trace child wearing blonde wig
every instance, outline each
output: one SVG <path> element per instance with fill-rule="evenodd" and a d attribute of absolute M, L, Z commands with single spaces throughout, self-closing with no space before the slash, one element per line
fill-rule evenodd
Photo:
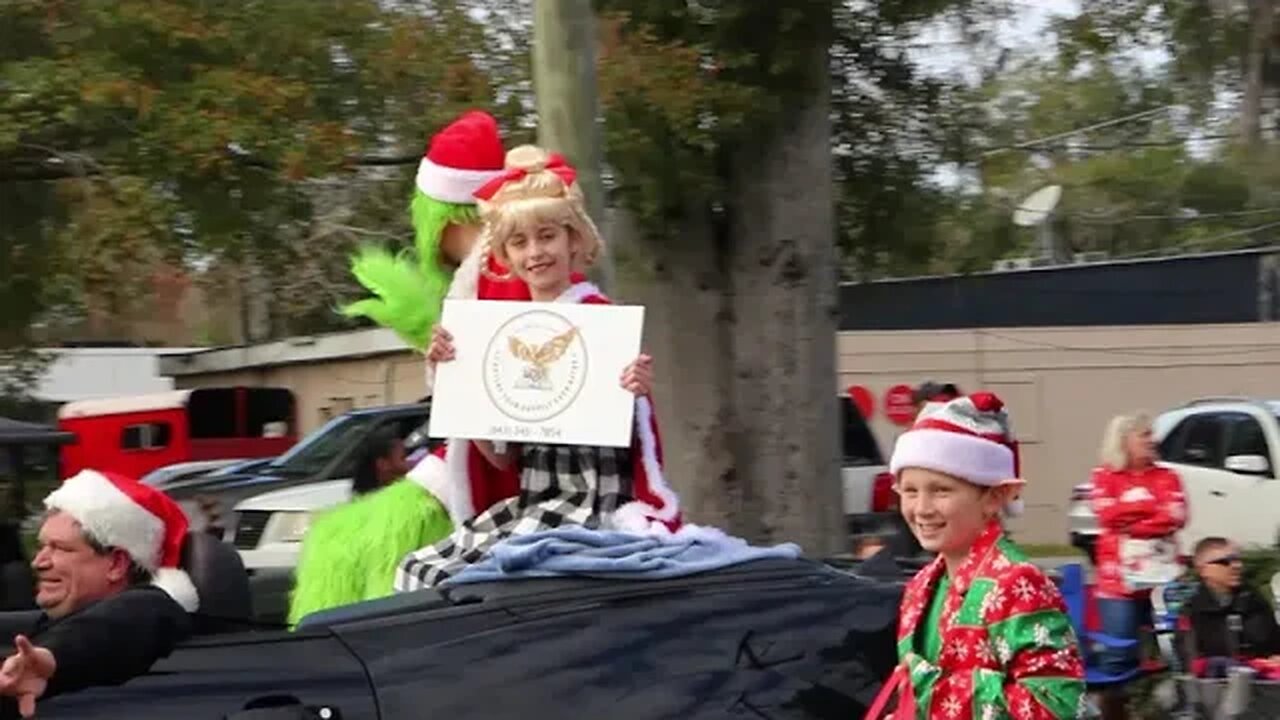
<path fill-rule="evenodd" d="M 397 572 L 396 589 L 402 591 L 435 586 L 481 558 L 502 539 L 571 524 L 644 533 L 671 533 L 681 524 L 677 495 L 665 484 L 656 421 L 649 395 L 652 379 L 651 360 L 643 354 L 623 371 L 621 386 L 637 395 L 633 440 L 630 449 L 523 443 L 498 447 L 487 441 L 474 441 L 491 464 L 499 468 L 519 468 L 520 493 L 500 501 L 460 525 L 449 538 L 406 556 Z M 604 249 L 594 222 L 587 216 L 574 169 L 558 156 L 530 145 L 508 151 L 505 174 L 475 192 L 485 225 L 481 240 L 499 263 L 528 285 L 533 302 L 607 304 L 611 301 L 583 275 Z M 456 355 L 448 331 L 436 327 L 428 355 L 433 362 L 451 362 Z M 463 485 L 443 492 L 467 491 Z"/>

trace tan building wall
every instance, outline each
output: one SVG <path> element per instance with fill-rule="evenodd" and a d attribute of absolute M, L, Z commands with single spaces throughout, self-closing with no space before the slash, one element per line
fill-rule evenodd
<path fill-rule="evenodd" d="M 1242 396 L 1280 400 L 1280 322 L 1227 325 L 1151 326 L 841 333 L 838 342 L 839 388 L 855 384 L 866 386 L 877 398 L 872 425 L 887 456 L 901 430 L 885 419 L 882 406 L 885 390 L 898 383 L 915 385 L 926 380 L 957 383 L 963 391 L 989 389 L 1004 398 L 1021 445 L 1023 474 L 1028 480 L 1025 515 L 1010 526 L 1024 542 L 1066 542 L 1066 510 L 1071 486 L 1088 479 L 1106 422 L 1115 414 L 1141 409 L 1155 414 L 1202 396 Z"/>
<path fill-rule="evenodd" d="M 1066 541 L 1066 509 L 1071 486 L 1088 479 L 1106 421 L 1115 414 L 1143 408 L 1155 414 L 1198 397 L 1233 394 L 1280 400 L 1280 322 L 1230 325 L 1151 326 L 933 331 L 847 332 L 838 336 L 838 390 L 857 383 L 870 389 L 877 400 L 872 426 L 887 457 L 901 429 L 886 420 L 882 408 L 885 390 L 896 384 L 916 385 L 925 380 L 957 383 L 963 390 L 988 389 L 1000 395 L 1008 406 L 1021 444 L 1027 513 L 1011 525 L 1024 541 L 1058 543 Z M 253 367 L 237 370 L 236 355 L 225 355 L 216 362 L 168 363 L 178 388 L 235 384 L 285 386 L 296 393 L 301 434 L 309 433 L 333 415 L 354 408 L 415 401 L 425 393 L 421 355 L 394 348 L 394 338 L 349 335 L 332 340 L 368 350 L 362 357 L 326 357 L 327 351 L 275 365 L 296 351 L 288 341 L 257 347 L 256 356 L 239 364 Z"/>

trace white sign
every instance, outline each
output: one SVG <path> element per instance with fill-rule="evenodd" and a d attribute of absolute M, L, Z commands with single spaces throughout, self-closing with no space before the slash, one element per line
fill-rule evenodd
<path fill-rule="evenodd" d="M 635 306 L 489 301 L 445 300 L 440 324 L 453 335 L 456 359 L 437 365 L 429 431 L 432 437 L 459 438 L 626 448 L 631 445 L 635 396 L 621 387 L 621 373 L 640 353 L 644 308 Z"/>

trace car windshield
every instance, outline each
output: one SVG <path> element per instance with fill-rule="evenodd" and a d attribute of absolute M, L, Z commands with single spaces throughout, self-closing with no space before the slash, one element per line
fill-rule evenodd
<path fill-rule="evenodd" d="M 267 465 L 272 462 L 272 458 L 261 458 L 238 462 L 219 468 L 207 474 L 206 477 L 223 477 L 254 472 L 265 467 Z"/>
<path fill-rule="evenodd" d="M 351 445 L 353 439 L 366 432 L 373 420 L 372 416 L 358 415 L 343 415 L 333 419 L 317 430 L 272 463 L 266 470 L 272 473 L 291 476 L 311 475 L 323 470 L 345 449 Z"/>
<path fill-rule="evenodd" d="M 846 465 L 863 466 L 883 464 L 883 458 L 875 438 L 856 405 L 849 398 L 840 398 L 840 419 L 842 423 L 842 444 L 843 460 Z"/>

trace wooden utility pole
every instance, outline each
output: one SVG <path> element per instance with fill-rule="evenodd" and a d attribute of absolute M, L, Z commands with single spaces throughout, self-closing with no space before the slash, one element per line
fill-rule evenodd
<path fill-rule="evenodd" d="M 1240 129 L 1243 141 L 1252 149 L 1258 149 L 1262 142 L 1262 121 L 1264 98 L 1267 88 L 1265 76 L 1268 50 L 1272 43 L 1276 10 L 1274 0 L 1254 0 L 1248 4 L 1250 17 L 1248 42 L 1245 66 Z"/>
<path fill-rule="evenodd" d="M 589 214 L 598 225 L 604 222 L 604 192 L 601 180 L 602 140 L 598 114 L 595 65 L 596 57 L 596 32 L 591 0 L 535 0 L 532 63 L 540 145 L 564 155 L 578 170 L 578 181 L 586 197 Z M 597 274 L 599 280 L 607 286 L 612 284 L 611 251 L 603 258 Z"/>

